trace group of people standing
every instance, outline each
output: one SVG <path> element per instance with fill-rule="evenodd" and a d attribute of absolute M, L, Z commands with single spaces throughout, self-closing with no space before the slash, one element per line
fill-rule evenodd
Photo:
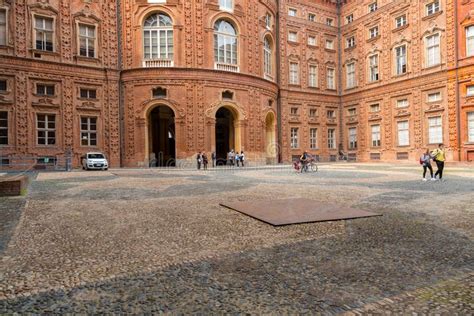
<path fill-rule="evenodd" d="M 235 164 L 238 168 L 241 164 L 242 167 L 244 167 L 245 161 L 245 155 L 243 151 L 242 150 L 239 154 L 238 150 L 236 153 L 233 149 L 227 154 L 227 160 L 230 166 L 234 166 Z"/>
<path fill-rule="evenodd" d="M 234 152 L 233 148 L 231 151 L 227 153 L 227 159 L 226 163 L 227 163 L 231 166 L 244 167 L 245 161 L 245 155 L 243 151 L 239 152 Z M 203 170 L 207 170 L 209 162 L 208 155 L 204 152 L 199 152 L 196 157 L 197 165 L 197 169 L 199 170 L 203 167 Z M 212 151 L 211 157 L 212 163 L 212 167 L 216 167 L 216 153 Z"/>
<path fill-rule="evenodd" d="M 443 181 L 443 175 L 444 165 L 446 158 L 445 150 L 443 144 L 439 144 L 438 148 L 430 152 L 429 148 L 420 158 L 420 163 L 423 168 L 423 176 L 422 180 L 427 182 L 426 175 L 427 171 L 430 170 L 431 180 L 434 181 L 438 180 Z M 431 163 L 432 159 L 436 163 L 437 169 L 436 173 L 434 175 L 433 170 Z"/>

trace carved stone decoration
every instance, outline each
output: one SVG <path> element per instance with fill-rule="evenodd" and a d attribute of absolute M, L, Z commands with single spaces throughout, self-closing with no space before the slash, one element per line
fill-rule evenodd
<path fill-rule="evenodd" d="M 60 16 L 61 36 L 61 48 L 62 58 L 64 62 L 70 62 L 72 59 L 72 41 L 73 39 L 71 25 L 72 25 L 71 16 L 70 4 L 70 0 L 61 0 Z"/>
<path fill-rule="evenodd" d="M 68 78 L 63 81 L 63 87 L 62 89 L 63 93 L 62 102 L 63 122 L 64 130 L 63 137 L 65 148 L 73 148 L 74 144 L 74 111 L 73 96 L 74 86 L 73 82 L 71 78 Z"/>

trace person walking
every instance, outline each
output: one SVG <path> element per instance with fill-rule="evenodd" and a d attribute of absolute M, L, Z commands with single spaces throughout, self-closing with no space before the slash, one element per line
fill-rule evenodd
<path fill-rule="evenodd" d="M 240 157 L 240 155 L 238 151 L 235 153 L 235 162 L 237 167 L 239 167 Z"/>
<path fill-rule="evenodd" d="M 234 164 L 235 154 L 233 149 L 230 150 L 232 151 L 230 151 L 228 156 L 229 158 L 229 160 L 230 166 L 234 166 Z"/>
<path fill-rule="evenodd" d="M 431 165 L 431 161 L 433 157 L 431 155 L 429 149 L 427 149 L 425 153 L 421 155 L 420 160 L 420 164 L 422 165 L 423 169 L 423 181 L 427 181 L 426 176 L 427 170 L 431 171 L 430 172 L 431 180 L 433 181 L 437 180 L 433 177 L 433 169 Z"/>
<path fill-rule="evenodd" d="M 205 152 L 204 151 L 202 155 L 203 169 L 206 170 L 207 170 L 208 164 L 208 158 Z"/>
<path fill-rule="evenodd" d="M 202 159 L 202 154 L 203 153 L 199 152 L 196 157 L 197 163 L 197 169 L 199 170 L 201 169 Z"/>
<path fill-rule="evenodd" d="M 245 157 L 245 155 L 243 151 L 241 151 L 240 156 L 240 158 L 241 166 L 244 167 Z"/>
<path fill-rule="evenodd" d="M 304 151 L 302 155 L 300 157 L 301 169 L 301 173 L 309 171 L 308 170 L 307 164 L 308 162 L 308 155 L 307 151 Z"/>
<path fill-rule="evenodd" d="M 214 168 L 216 164 L 216 153 L 214 152 L 211 153 L 212 167 Z"/>
<path fill-rule="evenodd" d="M 444 144 L 439 144 L 438 148 L 433 151 L 432 153 L 433 159 L 435 162 L 437 166 L 437 170 L 435 174 L 435 180 L 438 175 L 440 181 L 444 181 L 443 178 L 443 174 L 444 166 L 446 158 L 446 152 L 445 154 Z"/>

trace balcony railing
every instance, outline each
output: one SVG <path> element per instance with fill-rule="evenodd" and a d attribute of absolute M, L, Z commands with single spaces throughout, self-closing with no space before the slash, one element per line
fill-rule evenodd
<path fill-rule="evenodd" d="M 172 67 L 175 65 L 174 64 L 173 60 L 165 59 L 147 59 L 143 60 L 143 67 L 146 68 L 161 68 Z"/>
<path fill-rule="evenodd" d="M 236 65 L 232 64 L 228 64 L 216 62 L 215 65 L 215 69 L 218 70 L 232 72 L 239 72 L 239 67 Z"/>

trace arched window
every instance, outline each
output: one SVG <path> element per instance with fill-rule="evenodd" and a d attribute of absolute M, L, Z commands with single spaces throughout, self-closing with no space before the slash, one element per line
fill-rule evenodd
<path fill-rule="evenodd" d="M 218 63 L 222 63 L 234 65 L 237 65 L 237 48 L 238 40 L 236 31 L 232 24 L 224 20 L 220 20 L 215 23 L 214 30 L 214 40 L 215 62 Z"/>
<path fill-rule="evenodd" d="M 270 78 L 273 74 L 272 67 L 272 46 L 271 41 L 268 37 L 264 37 L 264 72 L 265 76 L 270 76 Z"/>
<path fill-rule="evenodd" d="M 173 60 L 173 27 L 171 18 L 167 15 L 162 13 L 151 14 L 145 21 L 144 24 L 144 59 L 152 59 Z"/>

